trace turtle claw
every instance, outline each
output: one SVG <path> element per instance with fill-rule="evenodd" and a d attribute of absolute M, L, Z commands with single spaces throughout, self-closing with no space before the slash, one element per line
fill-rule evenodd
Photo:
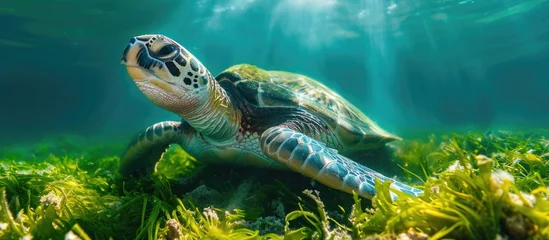
<path fill-rule="evenodd" d="M 269 128 L 261 135 L 261 148 L 265 155 L 272 159 L 293 170 L 313 179 L 325 185 L 348 193 L 357 192 L 360 196 L 371 199 L 376 194 L 375 185 L 375 178 L 384 181 L 393 181 L 391 188 L 413 196 L 417 196 L 424 193 L 420 190 L 396 181 L 381 174 L 344 156 L 339 154 L 334 149 L 330 148 L 318 141 L 300 132 L 281 126 Z M 396 200 L 396 194 L 391 191 L 391 197 Z"/>

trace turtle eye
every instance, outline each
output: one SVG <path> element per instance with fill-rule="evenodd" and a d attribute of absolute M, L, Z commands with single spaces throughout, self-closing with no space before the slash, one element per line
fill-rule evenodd
<path fill-rule="evenodd" d="M 176 47 L 171 44 L 170 44 L 163 46 L 157 53 L 159 58 L 170 58 L 174 56 L 177 52 L 177 51 Z"/>

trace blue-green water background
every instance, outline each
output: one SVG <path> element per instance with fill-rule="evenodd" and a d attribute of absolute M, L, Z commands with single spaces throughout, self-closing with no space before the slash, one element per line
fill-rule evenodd
<path fill-rule="evenodd" d="M 175 39 L 199 57 L 214 75 L 233 64 L 251 63 L 267 69 L 276 69 L 302 73 L 317 79 L 346 97 L 386 129 L 397 134 L 418 129 L 480 129 L 503 126 L 517 128 L 546 127 L 549 122 L 549 7 L 547 0 L 434 1 L 328 0 L 206 0 L 190 1 L 174 0 L 134 1 L 2 0 L 0 4 L 0 140 L 12 141 L 33 139 L 57 133 L 70 133 L 91 136 L 110 134 L 124 137 L 158 121 L 178 118 L 153 105 L 136 88 L 120 63 L 121 53 L 131 36 L 149 33 L 162 33 Z"/>

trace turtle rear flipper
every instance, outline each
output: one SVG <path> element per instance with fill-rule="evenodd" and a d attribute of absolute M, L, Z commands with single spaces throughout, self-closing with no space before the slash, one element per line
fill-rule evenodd
<path fill-rule="evenodd" d="M 155 124 L 149 127 L 143 132 L 138 135 L 128 146 L 120 158 L 120 173 L 124 176 L 140 176 L 147 175 L 153 172 L 156 164 L 170 145 L 174 143 L 181 143 L 182 139 L 181 122 L 169 121 L 163 121 Z"/>
<path fill-rule="evenodd" d="M 356 192 L 361 196 L 371 199 L 375 194 L 375 180 L 376 178 L 382 181 L 392 180 L 391 188 L 395 189 L 414 196 L 422 194 L 421 190 L 412 187 L 396 181 L 350 159 L 337 153 L 337 151 L 314 139 L 300 132 L 282 126 L 278 126 L 267 129 L 261 136 L 261 148 L 265 155 L 274 160 L 301 174 L 332 188 L 344 191 L 349 193 Z M 392 193 L 393 198 L 396 198 L 396 194 Z"/>

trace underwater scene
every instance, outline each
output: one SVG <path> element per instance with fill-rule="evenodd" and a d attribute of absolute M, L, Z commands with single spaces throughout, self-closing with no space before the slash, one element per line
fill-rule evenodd
<path fill-rule="evenodd" d="M 50 0 L 5 0 L 0 2 L 0 107 L 0 239 L 363 239 L 374 240 L 485 239 L 496 240 L 549 239 L 549 12 L 549 0 L 161 0 L 152 1 Z"/>

